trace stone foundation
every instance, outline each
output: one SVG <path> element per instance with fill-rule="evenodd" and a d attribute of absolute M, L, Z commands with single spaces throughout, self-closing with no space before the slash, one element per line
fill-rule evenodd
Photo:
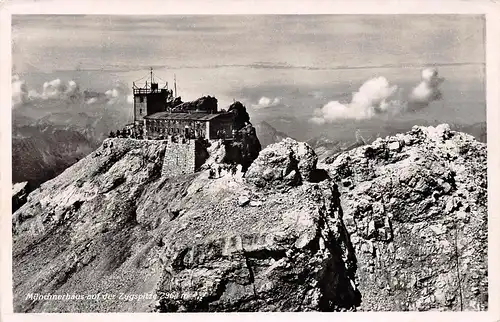
<path fill-rule="evenodd" d="M 162 170 L 162 177 L 172 177 L 180 175 L 190 174 L 195 172 L 195 157 L 196 147 L 195 140 L 188 140 L 184 142 L 173 142 L 169 141 L 165 149 L 165 153 L 163 165 Z"/>

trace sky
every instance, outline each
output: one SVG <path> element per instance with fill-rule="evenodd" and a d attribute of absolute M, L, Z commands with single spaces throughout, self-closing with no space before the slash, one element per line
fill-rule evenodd
<path fill-rule="evenodd" d="M 294 133 L 302 139 L 323 132 L 334 133 L 333 127 L 376 119 L 382 122 L 395 122 L 399 120 L 429 120 L 441 122 L 472 123 L 486 120 L 484 77 L 485 50 L 483 17 L 478 15 L 264 15 L 212 16 L 150 16 L 18 15 L 12 17 L 12 46 L 13 72 L 28 88 L 42 93 L 44 83 L 58 79 L 64 82 L 75 81 L 79 88 L 105 92 L 119 83 L 129 89 L 133 81 L 142 78 L 152 66 L 156 75 L 171 85 L 175 73 L 179 95 L 185 100 L 195 99 L 203 95 L 217 96 L 220 108 L 227 107 L 234 99 L 245 103 L 253 120 L 264 120 L 281 130 Z M 443 98 L 432 100 L 419 111 L 407 112 L 408 101 L 419 85 L 425 94 L 426 86 L 421 74 L 428 67 L 437 69 L 439 77 L 445 78 L 438 86 Z"/>

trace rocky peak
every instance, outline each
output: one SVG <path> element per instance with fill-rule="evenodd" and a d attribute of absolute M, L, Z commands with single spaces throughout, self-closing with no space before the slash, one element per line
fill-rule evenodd
<path fill-rule="evenodd" d="M 414 127 L 409 132 L 376 140 L 371 144 L 343 153 L 326 166 L 330 174 L 340 185 L 344 221 L 357 254 L 358 264 L 357 278 L 363 298 L 361 310 L 416 310 L 445 309 L 484 310 L 487 306 L 487 209 L 486 146 L 467 134 L 451 131 L 448 125 L 443 124 L 436 127 Z"/>

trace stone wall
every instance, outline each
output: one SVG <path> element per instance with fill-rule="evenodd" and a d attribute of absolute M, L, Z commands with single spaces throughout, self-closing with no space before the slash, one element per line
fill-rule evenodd
<path fill-rule="evenodd" d="M 172 177 L 185 174 L 189 174 L 194 173 L 195 169 L 195 151 L 196 149 L 195 140 L 188 140 L 183 143 L 182 141 L 178 142 L 173 142 L 169 141 L 165 149 L 164 163 L 162 169 L 162 176 L 167 177 Z"/>

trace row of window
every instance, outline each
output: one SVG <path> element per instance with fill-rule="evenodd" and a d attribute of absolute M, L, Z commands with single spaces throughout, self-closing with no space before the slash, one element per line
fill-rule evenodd
<path fill-rule="evenodd" d="M 185 122 L 187 121 L 171 120 L 166 120 L 148 119 L 147 123 L 154 125 L 158 125 L 160 124 L 168 127 L 171 126 L 175 125 L 179 125 L 179 124 L 184 126 L 186 125 L 192 128 L 194 127 L 198 128 L 203 127 L 205 123 L 204 122 L 196 121 L 191 121 Z"/>
<path fill-rule="evenodd" d="M 149 132 L 155 132 L 169 134 L 184 134 L 184 132 L 185 130 L 178 128 L 172 128 L 154 127 L 149 127 L 147 128 Z M 191 129 L 188 131 L 192 134 L 194 134 L 194 130 Z"/>

